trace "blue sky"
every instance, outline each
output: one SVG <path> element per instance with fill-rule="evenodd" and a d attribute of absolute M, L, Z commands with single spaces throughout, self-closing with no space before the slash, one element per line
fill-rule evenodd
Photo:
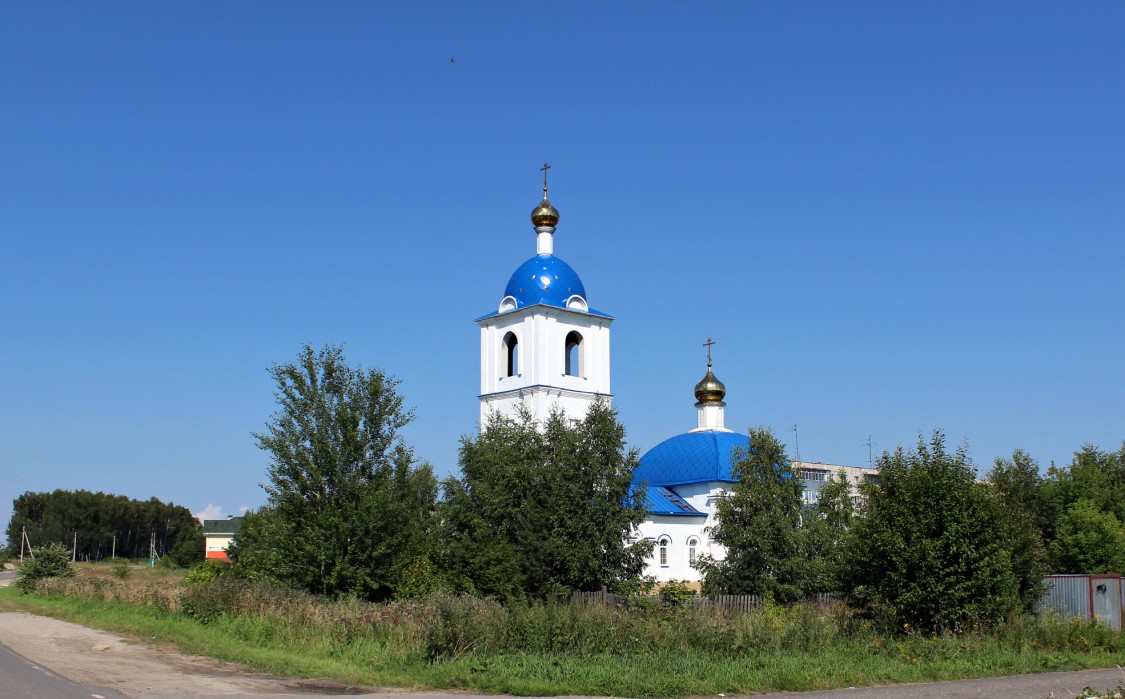
<path fill-rule="evenodd" d="M 1125 6 L 1120 3 L 191 3 L 2 3 L 0 38 L 0 519 L 20 492 L 59 488 L 101 490 L 230 514 L 262 504 L 267 459 L 251 438 L 275 409 L 267 366 L 295 358 L 302 344 L 343 343 L 350 362 L 394 373 L 417 417 L 405 437 L 442 475 L 455 471 L 458 440 L 478 427 L 479 353 L 476 318 L 496 308 L 510 273 L 536 249 L 528 215 L 539 199 L 541 163 L 551 162 L 551 202 L 562 212 L 554 250 L 581 274 L 591 305 L 613 315 L 613 392 L 631 444 L 643 450 L 694 425 L 691 389 L 705 369 L 704 339 L 715 337 L 715 372 L 728 386 L 728 426 L 771 425 L 791 446 L 797 424 L 801 459 L 865 465 L 869 433 L 880 451 L 942 427 L 953 445 L 966 440 L 978 467 L 1021 447 L 1041 461 L 1063 463 L 1085 442 L 1116 450 L 1125 436 L 1123 232 L 1125 228 Z"/>

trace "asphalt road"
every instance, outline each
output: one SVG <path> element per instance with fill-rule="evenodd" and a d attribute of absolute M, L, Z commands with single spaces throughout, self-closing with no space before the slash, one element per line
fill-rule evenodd
<path fill-rule="evenodd" d="M 112 690 L 76 683 L 61 677 L 16 653 L 5 646 L 0 645 L 0 694 L 6 699 L 126 699 L 124 695 Z"/>

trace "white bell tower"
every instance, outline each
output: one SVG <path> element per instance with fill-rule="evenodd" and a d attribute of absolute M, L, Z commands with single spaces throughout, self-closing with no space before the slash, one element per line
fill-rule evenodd
<path fill-rule="evenodd" d="M 497 310 L 476 320 L 481 330 L 481 424 L 483 428 L 491 411 L 513 416 L 521 404 L 539 421 L 545 420 L 555 405 L 572 418 L 582 418 L 596 399 L 610 400 L 610 328 L 613 318 L 589 307 L 581 280 L 571 267 L 553 254 L 553 237 L 559 218 L 558 212 L 547 200 L 547 175 L 548 165 L 544 165 L 543 200 L 530 216 L 537 235 L 536 255 L 520 265 L 511 277 Z"/>

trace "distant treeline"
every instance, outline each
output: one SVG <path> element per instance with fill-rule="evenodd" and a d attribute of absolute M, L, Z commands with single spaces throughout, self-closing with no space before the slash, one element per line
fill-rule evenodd
<path fill-rule="evenodd" d="M 156 552 L 162 556 L 169 555 L 175 563 L 186 564 L 203 557 L 203 537 L 200 523 L 187 508 L 161 501 L 155 497 L 145 501 L 100 492 L 56 490 L 48 493 L 27 492 L 13 500 L 13 514 L 6 531 L 9 548 L 15 553 L 20 551 L 21 529 L 25 527 L 31 546 L 38 547 L 54 542 L 63 543 L 69 548 L 76 543 L 77 560 L 96 561 L 112 557 L 139 558 L 149 556 L 151 536 L 155 533 Z"/>

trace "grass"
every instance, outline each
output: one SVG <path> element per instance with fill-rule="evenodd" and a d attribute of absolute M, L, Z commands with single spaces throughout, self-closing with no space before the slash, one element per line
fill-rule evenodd
<path fill-rule="evenodd" d="M 998 630 L 930 637 L 879 628 L 841 608 L 769 607 L 749 615 L 736 616 L 655 610 L 630 611 L 563 605 L 506 608 L 478 600 L 435 598 L 424 602 L 375 605 L 359 602 L 329 602 L 294 593 L 232 583 L 183 589 L 175 571 L 137 571 L 125 581 L 114 580 L 109 567 L 87 571 L 70 589 L 46 586 L 43 594 L 22 595 L 10 588 L 0 591 L 0 609 L 45 614 L 143 639 L 170 642 L 182 651 L 245 664 L 256 671 L 297 677 L 331 679 L 351 685 L 464 690 L 525 695 L 571 694 L 652 697 L 807 690 L 1114 666 L 1125 663 L 1125 636 L 1084 623 L 1054 619 L 1021 618 Z"/>

